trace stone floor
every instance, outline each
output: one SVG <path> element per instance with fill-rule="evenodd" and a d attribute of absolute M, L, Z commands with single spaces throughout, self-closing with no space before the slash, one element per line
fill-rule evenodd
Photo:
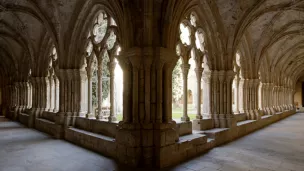
<path fill-rule="evenodd" d="M 190 171 L 194 170 L 209 171 L 272 171 L 304 171 L 304 126 L 304 113 L 299 113 L 233 142 L 213 149 L 205 154 L 190 160 L 172 168 L 167 168 L 162 170 Z M 25 128 L 18 123 L 9 121 L 0 117 L 0 171 L 69 171 L 122 170 L 148 170 L 146 169 L 134 169 L 119 165 L 113 160 L 77 146 L 62 140 L 56 140 L 51 138 L 47 135 L 32 129 Z"/>

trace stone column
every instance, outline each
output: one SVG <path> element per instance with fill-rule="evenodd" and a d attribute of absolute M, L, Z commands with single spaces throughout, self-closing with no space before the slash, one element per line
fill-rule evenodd
<path fill-rule="evenodd" d="M 213 94 L 211 85 L 212 83 L 212 79 L 214 78 L 211 78 L 212 72 L 208 71 L 204 71 L 202 78 L 203 82 L 203 119 L 209 119 L 213 118 L 212 113 L 213 115 L 212 109 L 213 105 L 211 100 L 212 100 L 211 98 Z"/>
<path fill-rule="evenodd" d="M 282 112 L 281 107 L 281 86 L 278 86 L 277 91 L 277 98 L 278 104 L 277 102 L 278 111 L 281 112 Z"/>
<path fill-rule="evenodd" d="M 19 115 L 24 109 L 24 104 L 25 106 L 24 99 L 25 93 L 24 86 L 24 82 L 20 82 L 19 85 L 19 89 L 20 95 L 19 93 L 20 102 Z"/>
<path fill-rule="evenodd" d="M 86 72 L 84 69 L 58 69 L 58 71 L 56 71 L 56 75 L 58 76 L 59 80 L 60 91 L 59 92 L 59 101 L 60 99 L 59 107 L 59 111 L 56 116 L 56 122 L 55 122 L 58 128 L 57 129 L 59 130 L 55 136 L 57 138 L 62 138 L 64 135 L 64 129 L 65 129 L 70 126 L 73 126 L 75 122 L 75 118 L 84 113 L 80 110 L 83 109 L 83 104 L 81 99 L 83 93 L 83 89 L 81 89 L 81 79 Z"/>
<path fill-rule="evenodd" d="M 59 89 L 60 85 L 59 80 L 56 75 L 55 77 L 54 75 L 54 111 L 52 112 L 58 112 L 59 110 L 59 91 L 60 91 Z"/>
<path fill-rule="evenodd" d="M 111 122 L 112 122 L 117 120 L 115 110 L 115 94 L 114 90 L 115 91 L 114 85 L 115 71 L 114 73 L 115 69 L 116 63 L 113 58 L 112 61 L 109 62 L 108 65 L 110 73 L 110 115 L 108 119 L 110 123 Z"/>
<path fill-rule="evenodd" d="M 226 109 L 224 111 L 226 115 L 226 127 L 228 128 L 235 127 L 236 125 L 236 121 L 234 117 L 234 115 L 232 109 L 232 87 L 233 81 L 235 74 L 232 70 L 228 70 L 230 71 L 226 71 L 226 95 L 224 104 Z"/>
<path fill-rule="evenodd" d="M 78 116 L 83 117 L 87 114 L 87 112 L 86 107 L 89 105 L 86 105 L 86 92 L 87 88 L 86 88 L 88 84 L 87 75 L 86 71 L 84 70 L 80 70 L 79 88 L 80 91 L 79 96 L 80 101 L 79 112 Z"/>
<path fill-rule="evenodd" d="M 15 93 L 14 97 L 15 95 L 14 99 L 15 97 L 15 106 L 13 119 L 16 120 L 18 119 L 18 113 L 20 105 L 20 100 L 19 96 L 20 92 L 19 87 L 20 86 L 18 82 L 15 82 L 14 85 Z"/>
<path fill-rule="evenodd" d="M 52 72 L 48 78 L 49 80 L 49 92 L 50 90 L 49 97 L 49 106 L 50 106 L 48 111 L 51 112 L 55 111 L 54 110 L 54 108 L 55 104 L 54 106 L 55 100 L 55 91 L 54 87 L 55 89 L 54 80 L 54 76 Z"/>
<path fill-rule="evenodd" d="M 278 112 L 281 112 L 280 103 L 280 86 L 277 86 L 276 89 L 276 94 L 277 108 Z"/>
<path fill-rule="evenodd" d="M 239 85 L 240 79 L 237 75 L 235 78 L 235 89 L 234 93 L 235 105 L 235 111 L 233 112 L 237 113 L 240 113 L 239 106 Z"/>
<path fill-rule="evenodd" d="M 271 107 L 269 97 L 270 99 L 271 94 L 270 96 L 270 84 L 268 83 L 264 83 L 262 84 L 263 88 L 263 93 L 261 98 L 262 98 L 262 107 L 264 108 L 262 108 L 264 111 L 266 115 L 271 115 L 270 108 Z M 263 104 L 264 101 L 265 104 Z"/>
<path fill-rule="evenodd" d="M 211 81 L 212 83 L 211 88 L 212 100 L 210 102 L 212 106 L 211 110 L 214 122 L 214 126 L 215 128 L 219 128 L 220 126 L 219 117 L 220 109 L 219 90 L 220 92 L 219 85 L 219 72 L 217 71 L 212 71 L 211 74 Z"/>
<path fill-rule="evenodd" d="M 247 100 L 247 81 L 246 79 L 242 79 L 240 80 L 239 89 L 239 94 L 240 100 L 239 98 L 240 112 L 242 113 L 246 113 L 247 111 L 247 106 L 246 106 L 248 98 Z"/>
<path fill-rule="evenodd" d="M 96 119 L 105 119 L 103 115 L 102 108 L 102 101 L 103 103 L 102 94 L 103 96 L 102 91 L 102 58 L 98 58 L 98 71 L 97 69 L 98 84 L 97 88 L 98 94 L 97 92 L 98 96 L 98 112 L 96 116 Z"/>
<path fill-rule="evenodd" d="M 265 87 L 266 89 L 266 84 L 261 82 L 259 85 L 258 94 L 258 106 L 259 110 L 262 110 L 264 114 L 266 114 L 265 109 L 266 103 L 266 99 L 265 92 L 266 94 Z"/>
<path fill-rule="evenodd" d="M 275 86 L 275 97 L 276 107 L 276 111 L 280 112 L 279 101 L 280 98 L 279 93 L 279 86 Z"/>
<path fill-rule="evenodd" d="M 44 101 L 45 107 L 44 106 L 44 111 L 49 111 L 51 99 L 50 101 L 50 84 L 49 79 L 50 78 L 46 77 L 44 78 L 43 79 L 43 91 L 45 92 L 43 92 L 46 96 L 43 101 Z"/>
<path fill-rule="evenodd" d="M 124 49 L 117 58 L 119 63 L 123 70 L 124 78 L 124 82 L 123 86 L 124 91 L 123 100 L 123 121 L 120 122 L 118 126 L 116 137 L 117 148 L 123 151 L 134 151 L 131 156 L 123 153 L 119 153 L 119 160 L 122 162 L 137 166 L 142 163 L 153 164 L 159 166 L 163 164 L 162 162 L 165 156 L 164 149 L 169 148 L 178 140 L 178 135 L 176 129 L 176 123 L 172 121 L 171 114 L 166 112 L 171 112 L 170 106 L 172 105 L 172 96 L 168 95 L 167 89 L 172 82 L 168 81 L 171 76 L 172 80 L 172 72 L 173 68 L 171 64 L 178 58 L 174 50 L 158 47 L 147 47 L 143 48 L 139 47 L 135 47 L 130 49 Z M 171 71 L 167 71 L 169 67 Z"/>
<path fill-rule="evenodd" d="M 187 109 L 188 103 L 187 105 L 188 101 L 188 73 L 190 68 L 190 64 L 182 64 L 183 81 L 183 118 L 182 116 L 181 121 L 186 121 L 184 122 L 190 121 L 190 117 L 189 119 L 187 112 L 188 108 Z"/>
<path fill-rule="evenodd" d="M 30 81 L 31 83 L 31 89 L 32 95 L 31 104 L 31 108 L 29 112 L 29 122 L 28 126 L 31 128 L 32 127 L 34 127 L 35 114 L 37 109 L 37 102 L 36 104 L 37 100 L 36 95 L 37 94 L 36 85 L 36 79 L 35 77 L 31 77 Z"/>
<path fill-rule="evenodd" d="M 88 111 L 86 115 L 86 118 L 91 118 L 93 117 L 92 110 L 92 82 L 93 68 L 91 67 L 87 67 L 86 69 L 87 73 L 88 83 Z"/>
<path fill-rule="evenodd" d="M 203 68 L 199 67 L 198 66 L 195 70 L 196 74 L 197 84 L 197 97 L 196 95 L 197 101 L 196 100 L 197 105 L 197 112 L 196 119 L 201 119 L 203 118 L 201 112 L 201 84 Z"/>
<path fill-rule="evenodd" d="M 268 89 L 269 93 L 268 91 L 269 95 L 268 101 L 269 107 L 269 109 L 272 115 L 275 114 L 274 103 L 274 99 L 275 101 L 274 96 L 274 85 L 273 83 L 269 83 L 268 87 L 269 85 L 269 91 Z"/>
<path fill-rule="evenodd" d="M 31 80 L 29 81 L 29 85 L 30 93 L 29 100 L 30 104 L 29 102 L 29 108 L 32 108 L 33 98 L 33 86 Z"/>
<path fill-rule="evenodd" d="M 247 118 L 251 120 L 254 120 L 254 115 L 253 106 L 254 100 L 253 102 L 254 98 L 253 100 L 254 97 L 253 92 L 254 94 L 253 90 L 254 88 L 253 81 L 254 80 L 250 79 L 248 81 L 248 93 L 247 91 L 248 95 L 247 93 L 248 101 L 247 100 L 248 104 L 248 107 Z"/>
<path fill-rule="evenodd" d="M 27 94 L 27 109 L 30 109 L 31 107 L 31 101 L 32 95 L 31 86 L 30 82 L 27 82 L 26 84 L 26 88 L 28 93 Z"/>
<path fill-rule="evenodd" d="M 225 88 L 225 71 L 221 70 L 221 72 L 220 70 L 218 74 L 219 82 L 219 97 L 218 95 L 219 99 L 218 103 L 219 105 L 219 120 L 220 126 L 221 128 L 225 128 L 226 126 L 226 120 L 225 116 L 226 114 L 224 110 L 225 110 L 225 105 L 224 107 L 225 100 L 224 102 L 225 98 L 226 92 L 224 88 Z"/>
<path fill-rule="evenodd" d="M 254 79 L 253 82 L 253 89 L 254 87 L 253 92 L 254 92 L 253 95 L 254 96 L 253 99 L 254 99 L 253 102 L 254 100 L 253 108 L 255 116 L 255 120 L 257 120 L 261 119 L 260 109 L 259 111 L 258 106 L 258 89 L 260 82 L 260 80 L 258 79 Z"/>
<path fill-rule="evenodd" d="M 26 98 L 25 100 L 26 95 L 25 82 L 21 82 L 20 85 L 21 83 L 21 106 L 20 113 L 21 113 L 25 110 L 26 106 Z"/>

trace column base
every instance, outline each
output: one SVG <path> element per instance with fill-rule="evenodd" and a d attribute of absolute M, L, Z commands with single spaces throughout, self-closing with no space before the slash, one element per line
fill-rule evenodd
<path fill-rule="evenodd" d="M 181 121 L 187 122 L 191 120 L 190 119 L 188 116 L 184 117 L 185 116 L 181 117 Z"/>
<path fill-rule="evenodd" d="M 33 108 L 28 112 L 29 116 L 28 127 L 30 128 L 34 128 L 35 126 L 35 122 L 36 116 L 37 108 Z"/>
<path fill-rule="evenodd" d="M 117 120 L 116 116 L 109 116 L 108 119 L 109 122 L 113 122 L 117 121 Z"/>
<path fill-rule="evenodd" d="M 220 128 L 219 114 L 213 114 L 212 117 L 213 115 L 214 128 Z"/>
<path fill-rule="evenodd" d="M 97 116 L 93 116 L 95 115 L 91 113 L 88 113 L 84 116 L 88 119 L 95 119 L 96 117 Z"/>
<path fill-rule="evenodd" d="M 271 109 L 267 107 L 267 108 L 264 109 L 266 115 L 271 115 L 272 114 L 270 110 Z"/>
<path fill-rule="evenodd" d="M 15 107 L 12 119 L 15 120 L 19 119 L 18 118 L 18 115 L 19 107 Z"/>
<path fill-rule="evenodd" d="M 213 119 L 212 114 L 204 113 L 206 114 L 202 114 L 202 118 L 205 119 L 212 119 L 212 117 Z"/>
<path fill-rule="evenodd" d="M 226 116 L 225 114 L 219 114 L 218 117 L 219 115 L 219 120 L 220 128 L 226 128 L 227 127 Z"/>
<path fill-rule="evenodd" d="M 254 110 L 255 118 L 255 120 L 260 120 L 262 115 L 262 111 L 260 110 L 256 110 L 258 109 Z"/>
<path fill-rule="evenodd" d="M 227 114 L 226 116 L 227 124 L 227 128 L 237 127 L 235 126 L 237 126 L 237 122 L 236 119 L 233 114 Z"/>
<path fill-rule="evenodd" d="M 128 123 L 120 122 L 118 126 L 116 137 L 117 148 L 116 155 L 118 160 L 123 163 L 135 167 L 141 167 L 139 166 L 148 167 L 152 167 L 154 166 L 159 167 L 163 167 L 167 165 L 166 161 L 168 161 L 168 155 L 170 155 L 172 151 L 169 150 L 172 146 L 178 140 L 178 136 L 176 130 L 176 122 L 169 123 L 155 124 L 150 124 Z"/>
<path fill-rule="evenodd" d="M 71 112 L 60 112 L 56 113 L 56 122 L 55 120 L 56 128 L 57 130 L 55 135 L 54 136 L 55 138 L 60 139 L 61 139 L 65 137 L 65 129 L 66 129 L 71 126 L 72 126 L 75 119 L 73 118 L 76 118 L 72 115 L 75 115 Z"/>
<path fill-rule="evenodd" d="M 276 114 L 276 111 L 274 107 L 271 107 L 270 110 L 271 110 L 271 114 L 274 115 Z"/>

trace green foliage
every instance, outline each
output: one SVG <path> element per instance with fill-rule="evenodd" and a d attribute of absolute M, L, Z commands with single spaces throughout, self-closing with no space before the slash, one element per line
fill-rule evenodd
<path fill-rule="evenodd" d="M 172 76 L 172 99 L 174 104 L 178 103 L 179 99 L 180 101 L 183 94 L 183 89 L 182 84 L 183 86 L 182 71 L 181 66 L 182 62 L 181 59 L 179 59 L 173 71 Z"/>
<path fill-rule="evenodd" d="M 103 59 L 102 64 L 102 73 L 103 77 L 102 86 L 102 99 L 104 100 L 109 96 L 110 88 L 110 79 L 109 81 L 110 76 L 110 72 L 108 67 L 109 57 L 107 53 L 106 54 Z"/>
<path fill-rule="evenodd" d="M 107 99 L 109 95 L 110 91 L 110 79 L 109 81 L 110 73 L 108 67 L 109 57 L 107 53 L 106 54 L 103 58 L 102 63 L 102 99 L 103 101 Z M 92 105 L 96 108 L 98 105 L 98 75 L 97 68 L 96 68 L 93 74 L 92 81 L 92 100 L 93 104 Z"/>

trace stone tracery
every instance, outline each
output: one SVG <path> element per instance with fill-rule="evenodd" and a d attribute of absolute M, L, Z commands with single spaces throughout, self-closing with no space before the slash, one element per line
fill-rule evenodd
<path fill-rule="evenodd" d="M 97 16 L 88 36 L 88 41 L 86 51 L 87 70 L 88 86 L 88 112 L 86 116 L 88 118 L 92 116 L 92 112 L 96 113 L 92 109 L 92 104 L 97 103 L 97 112 L 94 116 L 98 119 L 107 119 L 110 121 L 117 121 L 116 114 L 115 106 L 114 81 L 114 77 L 116 64 L 115 57 L 119 48 L 116 35 L 117 26 L 115 21 L 105 12 L 101 10 Z M 103 101 L 108 97 L 105 97 L 104 93 L 108 94 L 109 91 L 110 107 L 108 108 L 103 107 Z M 92 77 L 98 77 L 94 81 L 94 90 L 92 93 Z M 97 96 L 97 102 L 92 101 L 92 96 L 96 98 L 93 94 L 94 91 Z"/>

